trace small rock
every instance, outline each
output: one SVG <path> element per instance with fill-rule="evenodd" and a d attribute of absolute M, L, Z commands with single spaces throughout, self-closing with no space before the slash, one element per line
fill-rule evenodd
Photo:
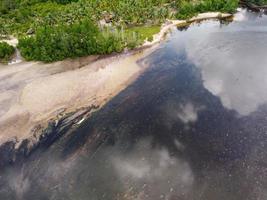
<path fill-rule="evenodd" d="M 113 13 L 103 12 L 103 14 L 102 14 L 104 19 L 106 23 L 111 23 L 115 15 Z"/>
<path fill-rule="evenodd" d="M 28 31 L 26 33 L 27 35 L 31 35 L 35 33 L 34 29 L 32 28 L 28 29 Z"/>

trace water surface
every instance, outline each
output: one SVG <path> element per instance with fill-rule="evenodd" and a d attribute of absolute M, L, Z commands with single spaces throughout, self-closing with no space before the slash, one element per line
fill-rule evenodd
<path fill-rule="evenodd" d="M 267 55 L 267 17 L 242 11 L 232 23 L 228 24 L 215 21 L 208 21 L 192 25 L 185 30 L 176 30 L 170 36 L 156 51 L 141 61 L 148 63 L 150 67 L 137 81 L 122 92 L 73 132 L 67 134 L 51 146 L 44 145 L 21 165 L 11 167 L 0 173 L 0 199 L 85 200 L 114 200 L 161 200 L 267 200 Z"/>

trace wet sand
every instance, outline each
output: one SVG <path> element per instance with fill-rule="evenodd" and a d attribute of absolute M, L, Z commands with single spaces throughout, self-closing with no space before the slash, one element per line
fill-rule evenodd
<path fill-rule="evenodd" d="M 30 136 L 31 131 L 36 125 L 52 118 L 63 112 L 71 112 L 83 107 L 87 107 L 93 105 L 100 106 L 115 95 L 133 81 L 145 68 L 137 64 L 137 61 L 147 54 L 148 52 L 136 53 L 130 56 L 123 55 L 99 60 L 80 68 L 80 62 L 76 63 L 72 61 L 65 61 L 54 64 L 26 63 L 15 65 L 2 67 L 0 70 L 0 86 L 1 90 L 0 99 L 0 108 L 1 112 L 0 117 L 0 144 L 14 137 L 19 141 Z"/>

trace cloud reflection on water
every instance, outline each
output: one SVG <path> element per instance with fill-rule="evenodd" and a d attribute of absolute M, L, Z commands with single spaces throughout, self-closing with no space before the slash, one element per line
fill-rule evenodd
<path fill-rule="evenodd" d="M 129 187 L 138 188 L 139 193 L 146 197 L 145 199 L 153 200 L 156 199 L 168 199 L 175 195 L 182 196 L 187 196 L 188 192 L 192 190 L 194 180 L 194 176 L 189 164 L 185 160 L 179 159 L 176 157 L 170 156 L 168 150 L 162 147 L 160 148 L 152 148 L 151 143 L 151 139 L 147 138 L 147 139 L 142 140 L 135 145 L 134 149 L 125 155 L 121 155 L 119 150 L 114 156 L 114 153 L 110 159 L 115 168 L 116 173 L 120 178 L 125 187 Z"/>
<path fill-rule="evenodd" d="M 267 32 L 267 20 L 265 16 L 259 25 L 255 25 L 253 20 L 250 22 L 246 22 L 244 26 L 234 23 L 224 28 L 224 32 L 218 31 L 218 26 L 214 25 L 213 30 L 207 33 L 204 28 L 200 28 L 198 32 L 193 31 L 188 33 L 187 39 L 185 42 L 185 46 L 188 57 L 201 71 L 205 87 L 215 95 L 220 97 L 223 104 L 226 108 L 236 110 L 241 115 L 248 115 L 256 110 L 260 106 L 266 103 L 267 99 L 267 93 L 266 89 L 267 81 L 267 70 L 266 66 L 267 60 L 266 54 L 267 44 L 266 40 Z"/>

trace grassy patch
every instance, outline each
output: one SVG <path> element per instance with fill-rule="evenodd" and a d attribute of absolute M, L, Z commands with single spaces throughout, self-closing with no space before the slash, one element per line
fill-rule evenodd
<path fill-rule="evenodd" d="M 159 25 L 156 25 L 152 26 L 142 26 L 132 27 L 125 30 L 126 34 L 137 34 L 139 37 L 141 41 L 145 41 L 147 39 L 148 41 L 152 41 L 153 39 L 153 35 L 154 35 L 160 32 L 160 27 Z"/>

